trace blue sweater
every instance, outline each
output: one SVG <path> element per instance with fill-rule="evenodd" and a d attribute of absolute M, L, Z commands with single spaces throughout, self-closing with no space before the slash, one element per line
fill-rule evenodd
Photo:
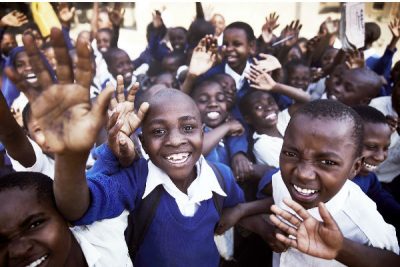
<path fill-rule="evenodd" d="M 357 175 L 352 181 L 358 185 L 366 195 L 367 194 L 377 205 L 378 210 L 382 215 L 389 223 L 393 223 L 391 218 L 396 218 L 400 213 L 400 204 L 396 200 L 390 193 L 383 189 L 375 173 L 371 172 L 368 175 L 364 176 Z"/>
<path fill-rule="evenodd" d="M 212 198 L 202 202 L 199 208 L 193 217 L 185 217 L 181 214 L 175 201 L 165 190 L 162 195 L 153 220 L 137 253 L 135 267 L 162 266 L 218 266 L 219 260 L 219 255 L 213 239 L 214 229 L 219 217 Z M 144 192 L 148 169 L 146 160 L 140 159 L 134 162 L 132 166 L 125 168 L 120 167 L 116 158 L 105 144 L 98 148 L 97 153 L 99 157 L 92 169 L 88 171 L 87 176 L 91 197 L 91 204 L 85 215 L 74 224 L 80 225 L 87 224 L 103 219 L 115 217 L 121 214 L 124 208 L 132 212 L 139 203 Z M 230 169 L 222 164 L 216 164 L 225 180 L 225 191 L 228 197 L 224 199 L 223 207 L 232 207 L 244 201 L 244 196 L 242 191 L 236 183 Z"/>

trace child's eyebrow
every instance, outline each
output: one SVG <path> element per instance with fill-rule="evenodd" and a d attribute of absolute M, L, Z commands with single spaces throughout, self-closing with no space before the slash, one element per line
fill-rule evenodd
<path fill-rule="evenodd" d="M 339 160 L 341 158 L 339 154 L 332 152 L 320 152 L 316 155 L 320 158 L 333 158 Z"/>
<path fill-rule="evenodd" d="M 38 218 L 41 218 L 46 214 L 42 212 L 38 213 L 36 213 L 29 216 L 19 225 L 24 228 L 28 226 L 29 226 L 29 224 L 33 221 Z"/>
<path fill-rule="evenodd" d="M 193 120 L 195 121 L 197 120 L 196 117 L 192 116 L 183 116 L 177 119 L 180 121 L 189 121 Z"/>

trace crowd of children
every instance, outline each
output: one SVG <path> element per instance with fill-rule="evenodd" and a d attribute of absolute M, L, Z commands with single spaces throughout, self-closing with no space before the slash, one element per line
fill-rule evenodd
<path fill-rule="evenodd" d="M 118 47 L 119 32 L 125 10 L 116 2 L 112 8 L 102 9 L 94 2 L 91 31 L 82 31 L 74 41 L 68 34 L 75 10 L 72 4 L 53 4 L 63 29 L 52 28 L 50 36 L 43 38 L 39 29 L 21 10 L 0 10 L 1 59 L 0 130 L 1 159 L 0 177 L 0 266 L 215 266 L 399 266 L 400 196 L 400 83 L 400 62 L 392 63 L 400 35 L 400 20 L 394 17 L 388 26 L 393 36 L 383 56 L 373 54 L 372 45 L 380 36 L 380 26 L 372 22 L 365 24 L 365 48 L 349 51 L 341 47 L 339 36 L 339 21 L 325 20 L 313 39 L 300 38 L 301 22 L 295 20 L 276 35 L 279 16 L 275 13 L 269 14 L 258 39 L 249 23 L 238 21 L 226 25 L 223 15 L 215 14 L 207 21 L 200 3 L 196 3 L 196 17 L 188 28 L 164 25 L 161 11 L 155 11 L 146 33 L 148 44 L 136 59 L 131 59 L 126 51 Z M 17 46 L 15 31 L 22 33 L 23 46 Z M 225 233 L 221 240 L 215 237 Z"/>

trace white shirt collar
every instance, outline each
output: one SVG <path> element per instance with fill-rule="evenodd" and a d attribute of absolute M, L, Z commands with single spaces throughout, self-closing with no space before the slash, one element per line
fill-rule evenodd
<path fill-rule="evenodd" d="M 215 174 L 211 167 L 210 167 L 202 155 L 195 166 L 197 170 L 197 177 L 191 184 L 188 189 L 186 194 L 179 190 L 166 173 L 155 165 L 150 160 L 148 163 L 149 172 L 147 177 L 145 191 L 142 198 L 143 199 L 151 193 L 158 185 L 162 185 L 167 193 L 171 195 L 176 201 L 180 211 L 185 216 L 193 216 L 200 205 L 200 202 L 212 198 L 214 192 L 222 196 L 227 196 L 220 186 Z"/>
<path fill-rule="evenodd" d="M 125 88 L 125 90 L 129 90 L 135 83 L 137 79 L 135 75 L 134 74 L 133 72 L 132 74 L 132 78 L 131 82 L 128 87 Z M 117 85 L 117 82 L 115 78 L 111 75 L 110 76 L 109 82 L 111 82 L 111 84 L 115 89 Z"/>
<path fill-rule="evenodd" d="M 84 255 L 86 261 L 88 265 L 88 267 L 95 267 L 98 262 L 100 261 L 101 255 L 99 251 L 82 235 L 74 231 L 72 231 L 73 234 L 80 246 Z"/>
<path fill-rule="evenodd" d="M 235 81 L 237 90 L 239 90 L 243 85 L 245 81 L 245 73 L 247 73 L 250 69 L 250 64 L 248 60 L 245 67 L 245 68 L 242 74 L 239 74 L 232 69 L 228 64 L 225 64 L 225 73 L 230 75 Z"/>

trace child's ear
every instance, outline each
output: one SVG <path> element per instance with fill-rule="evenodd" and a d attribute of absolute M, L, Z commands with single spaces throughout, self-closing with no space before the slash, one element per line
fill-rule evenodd
<path fill-rule="evenodd" d="M 362 165 L 364 161 L 364 157 L 358 157 L 355 161 L 349 175 L 349 179 L 351 180 L 361 171 Z"/>

